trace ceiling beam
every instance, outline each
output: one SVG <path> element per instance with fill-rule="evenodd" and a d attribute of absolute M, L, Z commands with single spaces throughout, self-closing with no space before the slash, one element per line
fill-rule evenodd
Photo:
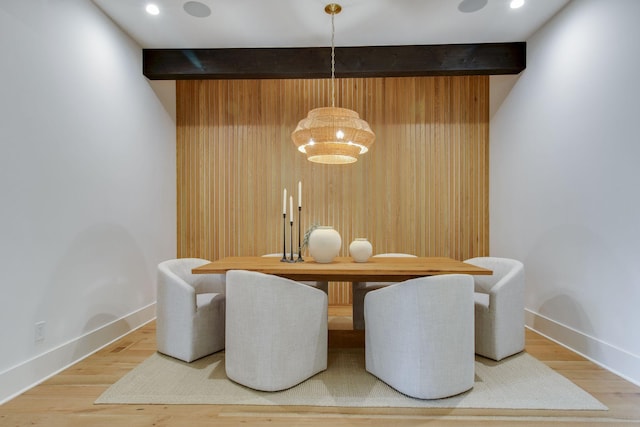
<path fill-rule="evenodd" d="M 526 42 L 502 43 L 355 47 L 335 47 L 335 77 L 393 77 L 463 75 L 490 75 L 517 74 L 526 68 Z M 143 75 L 152 80 L 221 79 L 276 79 L 299 78 L 326 78 L 331 76 L 331 56 L 329 47 L 307 48 L 240 48 L 218 49 L 143 49 Z"/>

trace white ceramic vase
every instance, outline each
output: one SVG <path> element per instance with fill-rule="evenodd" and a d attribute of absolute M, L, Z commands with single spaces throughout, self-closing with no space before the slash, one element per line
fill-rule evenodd
<path fill-rule="evenodd" d="M 329 263 L 339 254 L 342 242 L 340 234 L 332 227 L 328 226 L 319 226 L 310 233 L 308 245 L 310 254 L 317 263 Z"/>
<path fill-rule="evenodd" d="M 371 256 L 373 251 L 371 243 L 365 238 L 357 238 L 349 245 L 349 253 L 353 258 L 355 262 L 367 262 Z"/>

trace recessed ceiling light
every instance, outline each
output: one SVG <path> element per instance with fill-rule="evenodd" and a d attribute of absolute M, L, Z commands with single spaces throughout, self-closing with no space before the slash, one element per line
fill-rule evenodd
<path fill-rule="evenodd" d="M 207 5 L 197 1 L 189 1 L 183 4 L 183 8 L 186 13 L 194 17 L 203 18 L 207 17 L 211 15 L 211 9 Z"/>
<path fill-rule="evenodd" d="M 158 15 L 160 12 L 159 8 L 157 5 L 153 4 L 149 3 L 151 4 L 147 4 L 146 8 L 146 12 L 151 15 Z"/>
<path fill-rule="evenodd" d="M 465 13 L 472 13 L 480 10 L 486 6 L 489 0 L 463 0 L 458 6 L 458 11 Z"/>
<path fill-rule="evenodd" d="M 525 1 L 523 0 L 512 0 L 510 4 L 510 6 L 512 9 L 516 9 L 521 7 L 524 5 Z"/>

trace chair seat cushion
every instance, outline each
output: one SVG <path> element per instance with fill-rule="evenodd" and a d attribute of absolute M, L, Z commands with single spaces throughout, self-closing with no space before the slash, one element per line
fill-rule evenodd
<path fill-rule="evenodd" d="M 202 293 L 196 295 L 196 301 L 197 309 L 210 305 L 211 303 L 215 298 L 215 297 L 219 295 L 218 293 Z"/>
<path fill-rule="evenodd" d="M 475 305 L 480 305 L 484 307 L 489 307 L 489 303 L 490 299 L 489 294 L 484 293 L 474 292 L 474 301 Z"/>

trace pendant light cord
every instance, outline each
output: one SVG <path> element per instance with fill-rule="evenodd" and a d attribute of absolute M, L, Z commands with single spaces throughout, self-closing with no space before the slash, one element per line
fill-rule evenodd
<path fill-rule="evenodd" d="M 331 15 L 332 32 L 331 39 L 331 81 L 332 103 L 332 107 L 335 107 L 335 47 L 334 43 L 335 31 L 335 27 L 334 22 L 335 12 L 332 12 Z"/>

